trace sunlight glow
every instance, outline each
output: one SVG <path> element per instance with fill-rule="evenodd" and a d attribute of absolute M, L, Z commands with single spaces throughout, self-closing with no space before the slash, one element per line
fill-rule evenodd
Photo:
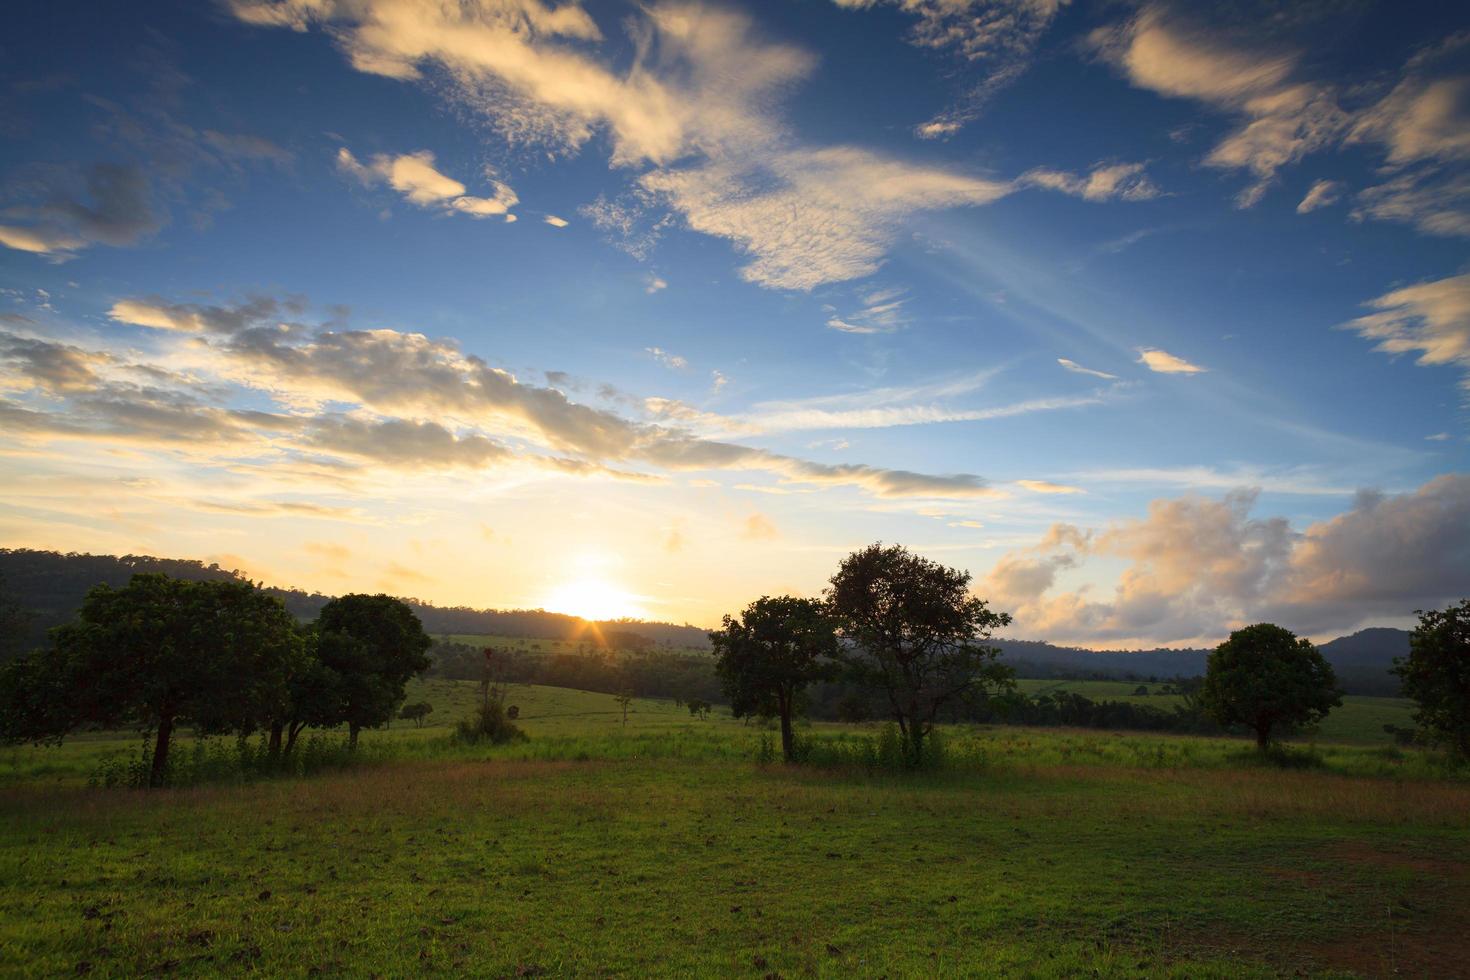
<path fill-rule="evenodd" d="M 577 616 L 589 620 L 606 620 L 624 618 L 638 618 L 647 614 L 639 605 L 636 597 L 599 578 L 584 577 L 559 584 L 548 595 L 543 606 L 548 610 Z"/>

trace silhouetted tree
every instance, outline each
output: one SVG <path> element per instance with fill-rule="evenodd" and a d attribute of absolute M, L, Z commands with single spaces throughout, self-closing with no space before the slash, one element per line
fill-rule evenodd
<path fill-rule="evenodd" d="M 622 726 L 626 730 L 627 719 L 629 708 L 634 699 L 633 695 L 630 691 L 624 690 L 614 696 L 615 702 L 620 706 L 622 718 Z"/>
<path fill-rule="evenodd" d="M 1401 678 L 1403 695 L 1416 701 L 1415 722 L 1430 741 L 1445 745 L 1461 759 L 1470 759 L 1470 598 L 1441 611 L 1418 611 L 1419 623 L 1410 636 L 1410 654 L 1405 658 L 1396 658 L 1393 672 Z"/>
<path fill-rule="evenodd" d="M 691 698 L 686 705 L 691 716 L 703 720 L 707 720 L 713 705 L 708 701 L 698 698 Z"/>
<path fill-rule="evenodd" d="M 987 603 L 969 592 L 970 573 L 945 567 L 900 547 L 874 544 L 843 559 L 827 593 L 829 608 L 839 623 L 841 635 L 850 643 L 840 654 L 855 678 L 885 694 L 913 765 L 923 765 L 923 745 L 941 708 L 953 702 L 971 699 L 1014 686 L 1012 669 L 996 661 L 1000 651 L 983 643 L 995 629 L 1010 623 L 1010 615 L 989 609 Z"/>
<path fill-rule="evenodd" d="M 172 734 L 185 723 L 201 734 L 253 731 L 275 717 L 286 697 L 286 664 L 297 652 L 301 641 L 283 604 L 248 583 L 232 581 L 187 582 L 156 574 L 139 574 L 124 588 L 96 587 L 85 598 L 76 621 L 54 630 L 50 647 L 11 663 L 3 683 L 5 736 L 10 740 L 58 740 L 80 726 L 129 726 L 154 736 L 149 785 L 160 786 L 166 781 Z"/>
<path fill-rule="evenodd" d="M 336 724 L 348 724 L 350 748 L 356 749 L 361 728 L 378 726 L 388 721 L 404 698 L 406 681 L 427 669 L 430 663 L 426 653 L 432 643 L 417 617 L 404 602 L 386 595 L 350 594 L 332 600 L 324 606 L 317 620 L 317 659 L 329 673 L 323 677 L 325 692 L 322 707 L 337 715 Z"/>
<path fill-rule="evenodd" d="M 1236 631 L 1209 656 L 1199 702 L 1207 714 L 1223 726 L 1242 725 L 1253 730 L 1260 751 L 1267 751 L 1274 733 L 1281 727 L 1314 724 L 1342 702 L 1332 667 L 1311 642 L 1273 624 L 1256 624 Z"/>
<path fill-rule="evenodd" d="M 33 617 L 17 600 L 9 588 L 5 578 L 0 575 L 0 663 L 10 660 L 26 651 L 30 636 Z"/>
<path fill-rule="evenodd" d="M 809 684 L 834 676 L 838 644 L 833 623 L 823 602 L 783 595 L 761 598 L 750 604 L 740 617 L 724 616 L 722 629 L 709 635 L 717 657 L 716 668 L 735 717 L 774 715 L 780 719 L 784 761 L 794 762 L 794 734 L 792 724 L 797 702 Z"/>
<path fill-rule="evenodd" d="M 416 727 L 422 727 L 423 721 L 433 710 L 433 705 L 425 701 L 403 706 L 399 714 L 400 719 L 415 721 Z"/>

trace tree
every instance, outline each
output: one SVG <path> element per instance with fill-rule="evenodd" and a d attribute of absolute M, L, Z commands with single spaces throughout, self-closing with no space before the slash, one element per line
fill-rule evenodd
<path fill-rule="evenodd" d="M 761 598 L 750 604 L 740 617 L 724 616 L 722 630 L 709 634 L 716 656 L 716 669 L 735 718 L 761 713 L 780 717 L 783 757 L 789 764 L 796 757 L 792 722 L 798 700 L 808 685 L 833 676 L 838 648 L 835 630 L 824 604 L 815 600 L 782 596 Z"/>
<path fill-rule="evenodd" d="M 1000 651 L 984 644 L 994 630 L 1011 622 L 1009 614 L 991 610 L 985 601 L 969 593 L 970 573 L 940 565 L 900 547 L 874 544 L 844 558 L 827 592 L 829 608 L 838 621 L 840 634 L 848 643 L 839 654 L 856 681 L 882 691 L 901 732 L 911 764 L 923 765 L 923 746 L 941 708 L 954 702 L 983 697 L 1014 686 L 1012 669 L 997 662 Z"/>
<path fill-rule="evenodd" d="M 620 706 L 622 718 L 622 727 L 626 730 L 627 717 L 630 706 L 634 699 L 632 693 L 625 689 L 614 696 L 615 702 Z"/>
<path fill-rule="evenodd" d="M 1403 695 L 1418 703 L 1413 717 L 1420 730 L 1432 741 L 1447 745 L 1461 759 L 1470 759 L 1470 598 L 1441 611 L 1418 611 L 1419 623 L 1410 636 L 1410 654 L 1405 658 L 1396 658 L 1393 670 L 1401 679 Z"/>
<path fill-rule="evenodd" d="M 361 728 L 385 724 L 404 699 L 406 681 L 431 666 L 426 653 L 432 643 L 417 617 L 404 602 L 386 595 L 350 594 L 331 600 L 322 609 L 317 620 L 317 659 L 329 673 L 323 679 L 328 693 L 321 705 L 335 716 L 333 720 L 321 719 L 317 723 L 348 724 L 350 749 L 356 749 Z"/>
<path fill-rule="evenodd" d="M 1342 702 L 1332 667 L 1311 642 L 1273 624 L 1256 624 L 1236 631 L 1210 655 L 1199 701 L 1205 712 L 1222 726 L 1243 725 L 1254 731 L 1258 748 L 1265 753 L 1279 727 L 1315 724 Z"/>
<path fill-rule="evenodd" d="M 172 734 L 182 724 L 202 734 L 249 733 L 275 717 L 286 697 L 286 663 L 296 654 L 300 641 L 292 618 L 280 602 L 249 583 L 232 581 L 188 582 L 157 574 L 139 574 L 119 590 L 102 585 L 89 592 L 74 622 L 54 630 L 49 648 L 11 663 L 4 683 L 5 735 L 10 740 L 58 740 L 80 726 L 129 726 L 154 736 L 149 785 L 166 783 Z"/>
<path fill-rule="evenodd" d="M 427 702 L 420 702 L 403 706 L 399 714 L 400 719 L 415 721 L 415 727 L 421 727 L 425 718 L 433 712 L 433 705 Z"/>
<path fill-rule="evenodd" d="M 8 661 L 24 652 L 28 644 L 33 617 L 30 612 L 21 605 L 8 587 L 5 578 L 0 575 L 0 664 Z"/>
<path fill-rule="evenodd" d="M 711 709 L 712 705 L 709 701 L 698 698 L 691 698 L 686 705 L 691 717 L 707 720 Z"/>

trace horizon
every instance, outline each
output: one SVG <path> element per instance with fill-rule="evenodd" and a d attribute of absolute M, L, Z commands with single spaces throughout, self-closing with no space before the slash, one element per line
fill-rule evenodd
<path fill-rule="evenodd" d="M 844 554 L 881 539 L 973 573 L 975 592 L 1016 617 L 1006 636 L 1097 650 L 1210 648 L 1241 624 L 1269 620 L 1316 640 L 1412 620 L 1470 592 L 1470 29 L 1446 5 L 1329 4 L 1284 15 L 1266 0 L 1227 11 L 1169 2 L 952 4 L 875 0 L 634 4 L 481 0 L 450 9 L 398 0 L 178 0 L 98 7 L 24 0 L 0 84 L 0 537 L 17 547 L 197 558 L 285 588 L 412 595 L 439 605 L 713 625 L 761 594 L 818 595 Z"/>

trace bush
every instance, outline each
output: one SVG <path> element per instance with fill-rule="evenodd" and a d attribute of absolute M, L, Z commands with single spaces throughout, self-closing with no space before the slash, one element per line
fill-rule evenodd
<path fill-rule="evenodd" d="M 509 718 L 506 710 L 500 701 L 491 699 L 479 706 L 470 719 L 463 720 L 458 724 L 455 736 L 456 740 L 465 744 L 487 743 L 497 745 L 527 740 L 528 736 Z"/>

